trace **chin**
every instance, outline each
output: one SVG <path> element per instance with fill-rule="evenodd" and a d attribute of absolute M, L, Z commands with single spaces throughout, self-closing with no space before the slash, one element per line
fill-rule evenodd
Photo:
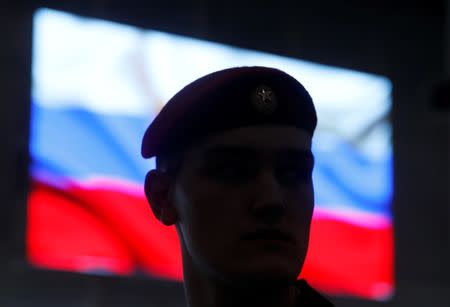
<path fill-rule="evenodd" d="M 235 284 L 239 284 L 243 286 L 271 287 L 279 285 L 280 286 L 288 285 L 293 283 L 297 280 L 300 270 L 298 263 L 294 265 L 286 263 L 261 263 L 260 264 L 254 263 L 234 272 L 235 273 L 229 275 L 231 281 Z"/>

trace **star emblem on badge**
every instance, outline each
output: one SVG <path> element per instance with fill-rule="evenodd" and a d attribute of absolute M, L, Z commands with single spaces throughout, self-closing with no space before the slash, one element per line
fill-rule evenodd
<path fill-rule="evenodd" d="M 270 114 L 274 112 L 277 106 L 277 103 L 274 91 L 268 86 L 264 85 L 259 85 L 255 90 L 253 94 L 252 101 L 253 105 L 257 111 L 258 111 L 265 114 Z"/>
<path fill-rule="evenodd" d="M 257 90 L 256 94 L 258 95 L 263 103 L 270 103 L 272 99 L 272 93 L 273 93 L 271 89 L 269 88 L 263 87 L 259 87 Z"/>

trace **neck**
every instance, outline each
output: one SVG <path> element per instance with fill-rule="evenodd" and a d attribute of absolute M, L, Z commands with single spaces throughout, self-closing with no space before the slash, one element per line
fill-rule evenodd
<path fill-rule="evenodd" d="M 210 277 L 206 277 L 196 269 L 192 262 L 187 260 L 183 254 L 183 262 L 184 284 L 186 299 L 189 307 L 234 307 L 238 306 L 255 307 L 291 307 L 295 306 L 297 290 L 294 284 L 282 286 L 268 283 L 256 285 L 248 285 L 239 287 L 231 283 L 222 282 Z"/>

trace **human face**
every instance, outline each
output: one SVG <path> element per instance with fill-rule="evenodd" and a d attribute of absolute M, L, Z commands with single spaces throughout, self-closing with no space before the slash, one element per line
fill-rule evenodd
<path fill-rule="evenodd" d="M 302 267 L 307 250 L 310 225 L 313 209 L 313 187 L 311 179 L 313 164 L 313 157 L 311 153 L 311 137 L 307 132 L 290 126 L 252 126 L 222 132 L 189 149 L 184 156 L 181 168 L 173 187 L 173 200 L 178 216 L 177 228 L 185 253 L 196 267 L 210 276 L 234 283 L 242 282 L 269 281 L 289 282 L 296 279 Z"/>

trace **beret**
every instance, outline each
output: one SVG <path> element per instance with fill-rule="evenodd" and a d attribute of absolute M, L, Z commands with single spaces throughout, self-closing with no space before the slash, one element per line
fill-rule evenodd
<path fill-rule="evenodd" d="M 172 97 L 165 105 L 146 130 L 142 142 L 141 153 L 144 158 L 149 158 L 179 151 L 208 136 L 223 131 L 245 126 L 275 124 L 294 126 L 307 131 L 312 135 L 317 124 L 316 111 L 311 97 L 301 83 L 288 74 L 280 70 L 274 68 L 256 67 L 235 67 L 211 73 L 198 79 L 187 85 Z"/>

